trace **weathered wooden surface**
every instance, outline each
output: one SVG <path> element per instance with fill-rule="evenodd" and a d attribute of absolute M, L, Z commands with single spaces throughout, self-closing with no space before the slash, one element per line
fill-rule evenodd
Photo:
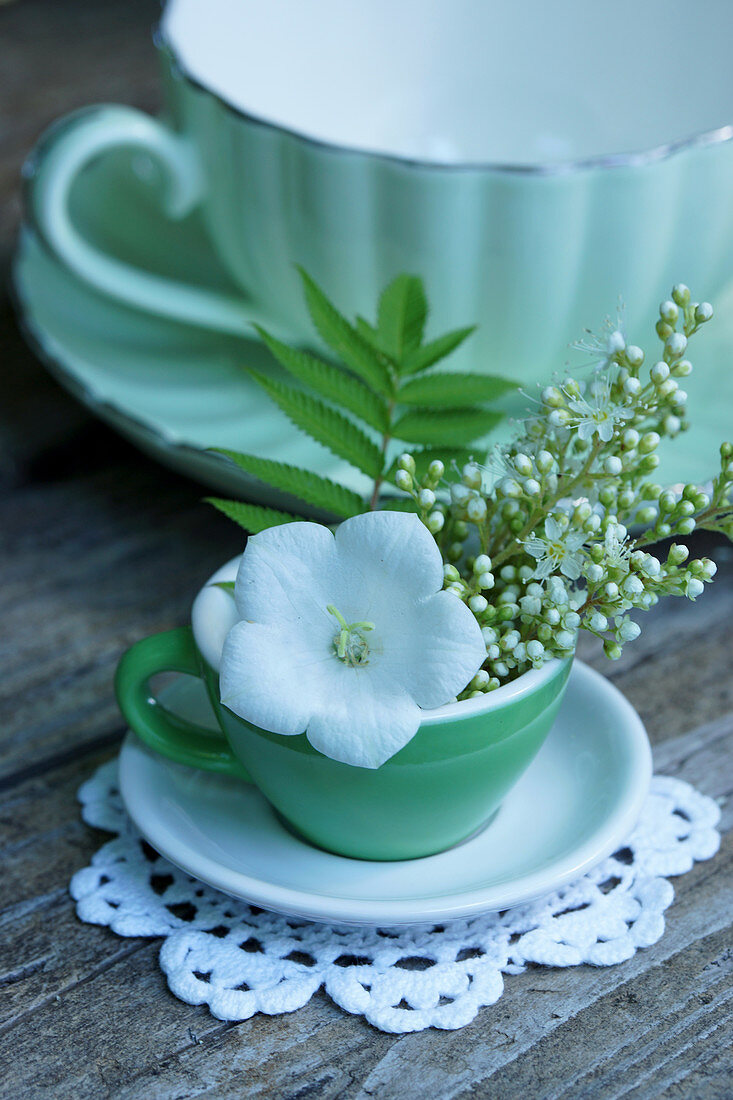
<path fill-rule="evenodd" d="M 139 635 L 186 621 L 191 596 L 205 577 L 241 545 L 236 530 L 200 503 L 200 489 L 154 465 L 89 417 L 52 382 L 23 345 L 4 303 L 0 331 L 4 379 L 0 407 L 0 651 L 4 667 L 0 690 L 0 1096 L 74 1098 L 329 1097 L 731 1097 L 730 1075 L 733 812 L 724 809 L 725 839 L 719 856 L 678 880 L 664 939 L 626 964 L 608 969 L 533 970 L 507 979 L 505 996 L 461 1032 L 387 1036 L 334 1007 L 322 993 L 293 1015 L 226 1025 L 172 997 L 157 967 L 157 942 L 120 939 L 108 930 L 79 924 L 65 889 L 72 872 L 87 862 L 103 838 L 81 823 L 74 795 L 81 781 L 114 750 L 123 730 L 110 693 L 114 665 L 124 647 Z M 0 249 L 7 264 L 19 211 L 17 179 L 21 160 L 42 128 L 57 115 L 89 101 L 118 100 L 153 108 L 158 97 L 149 33 L 157 12 L 155 0 L 110 0 L 94 6 L 80 0 L 21 0 L 0 8 L 5 118 L 0 129 Z M 648 615 L 641 640 L 613 667 L 590 644 L 582 655 L 610 675 L 643 716 L 654 744 L 658 770 L 686 778 L 716 798 L 731 794 L 733 556 L 720 547 L 721 577 L 697 606 L 680 601 Z"/>

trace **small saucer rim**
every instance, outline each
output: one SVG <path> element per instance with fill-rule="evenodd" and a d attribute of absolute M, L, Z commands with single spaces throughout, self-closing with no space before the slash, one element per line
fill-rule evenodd
<path fill-rule="evenodd" d="M 652 756 L 647 734 L 637 713 L 619 690 L 597 671 L 576 658 L 570 675 L 588 680 L 614 704 L 621 720 L 615 728 L 625 740 L 632 759 L 626 784 L 604 822 L 587 838 L 554 864 L 516 879 L 471 891 L 409 899 L 378 899 L 374 901 L 322 894 L 264 881 L 214 862 L 174 836 L 165 822 L 156 829 L 150 827 L 136 802 L 130 764 L 133 749 L 143 746 L 132 732 L 128 733 L 120 753 L 119 785 L 123 803 L 136 828 L 162 856 L 189 875 L 230 896 L 251 904 L 293 918 L 337 925 L 393 927 L 466 919 L 523 905 L 576 880 L 618 849 L 635 825 L 649 789 L 652 773 Z M 167 762 L 155 757 L 156 766 L 167 766 Z"/>

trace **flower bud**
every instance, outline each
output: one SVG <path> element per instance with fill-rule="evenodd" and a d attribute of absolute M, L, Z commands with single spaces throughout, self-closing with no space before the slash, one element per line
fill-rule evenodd
<path fill-rule="evenodd" d="M 641 627 L 635 622 L 631 620 L 624 620 L 618 628 L 618 637 L 624 642 L 633 641 L 641 634 Z"/>
<path fill-rule="evenodd" d="M 672 298 L 677 305 L 681 308 L 683 308 L 690 302 L 690 290 L 685 284 L 679 283 L 674 286 L 672 290 Z"/>
<path fill-rule="evenodd" d="M 488 686 L 490 675 L 486 670 L 482 668 L 476 673 L 469 686 L 472 688 L 481 692 L 485 691 Z"/>
<path fill-rule="evenodd" d="M 628 428 L 623 435 L 623 444 L 625 448 L 632 449 L 638 445 L 640 438 L 639 432 L 632 428 Z"/>
<path fill-rule="evenodd" d="M 543 449 L 539 451 L 536 457 L 536 464 L 538 471 L 542 474 L 547 474 L 552 470 L 554 463 L 554 456 L 548 451 Z"/>
<path fill-rule="evenodd" d="M 704 583 L 697 578 L 692 577 L 687 580 L 685 594 L 689 598 L 693 600 L 704 592 Z"/>
<path fill-rule="evenodd" d="M 451 485 L 450 492 L 453 503 L 459 506 L 465 505 L 471 495 L 471 491 L 464 485 L 460 483 Z"/>
<path fill-rule="evenodd" d="M 663 427 L 666 434 L 671 437 L 677 436 L 681 429 L 681 422 L 680 418 L 670 413 L 663 421 Z"/>
<path fill-rule="evenodd" d="M 665 350 L 672 358 L 677 358 L 683 355 L 687 347 L 687 339 L 682 332 L 672 332 L 668 337 L 665 344 Z"/>
<path fill-rule="evenodd" d="M 522 494 L 522 489 L 518 482 L 514 479 L 507 477 L 501 479 L 497 487 L 504 496 L 512 498 L 520 497 Z"/>
<path fill-rule="evenodd" d="M 475 523 L 480 523 L 485 519 L 487 512 L 487 507 L 485 499 L 479 495 L 469 500 L 466 509 L 469 520 Z"/>
<path fill-rule="evenodd" d="M 624 350 L 626 346 L 626 342 L 624 336 L 620 331 L 616 330 L 609 335 L 607 342 L 607 350 L 610 357 Z"/>
<path fill-rule="evenodd" d="M 571 418 L 567 410 L 563 408 L 556 408 L 549 414 L 548 421 L 551 426 L 555 428 L 560 428 L 564 427 L 570 422 Z"/>
<path fill-rule="evenodd" d="M 644 591 L 644 585 L 640 578 L 632 574 L 624 580 L 621 586 L 621 592 L 627 597 L 632 598 L 638 595 Z"/>
<path fill-rule="evenodd" d="M 485 590 L 489 590 L 493 588 L 495 583 L 494 575 L 489 571 L 487 571 L 480 574 L 477 579 L 477 584 L 480 589 Z"/>
<path fill-rule="evenodd" d="M 644 360 L 644 353 L 642 349 L 634 345 L 629 345 L 626 349 L 626 357 L 627 361 L 631 367 L 637 368 L 641 366 Z"/>
<path fill-rule="evenodd" d="M 696 524 L 694 518 L 683 518 L 677 525 L 679 533 L 686 536 L 691 534 L 695 530 Z"/>
<path fill-rule="evenodd" d="M 485 554 L 479 554 L 474 561 L 473 568 L 474 573 L 479 574 L 490 571 L 492 563 L 490 557 Z"/>
<path fill-rule="evenodd" d="M 428 467 L 428 476 L 431 482 L 436 483 L 443 477 L 445 471 L 445 467 L 443 462 L 438 459 L 431 461 Z"/>
<path fill-rule="evenodd" d="M 424 488 L 419 491 L 417 499 L 421 508 L 428 509 L 432 508 L 435 503 L 435 493 L 431 490 L 427 488 Z"/>
<path fill-rule="evenodd" d="M 664 321 L 671 325 L 675 325 L 679 317 L 679 309 L 677 305 L 674 301 L 668 300 L 661 303 L 659 310 L 660 318 Z"/>
<path fill-rule="evenodd" d="M 692 364 L 689 360 L 683 359 L 672 366 L 672 374 L 676 377 L 684 377 L 689 375 L 692 371 Z"/>
<path fill-rule="evenodd" d="M 617 643 L 611 640 L 606 640 L 604 643 L 604 653 L 607 658 L 614 660 L 620 658 L 622 651 L 621 646 Z"/>
<path fill-rule="evenodd" d="M 533 465 L 531 460 L 525 453 L 519 453 L 513 459 L 514 465 L 518 473 L 523 477 L 529 477 L 533 471 Z"/>
<path fill-rule="evenodd" d="M 558 647 L 559 648 L 568 650 L 574 648 L 576 641 L 576 635 L 570 631 L 562 629 L 555 636 L 555 642 Z"/>
<path fill-rule="evenodd" d="M 650 373 L 651 380 L 656 384 L 660 384 L 668 379 L 670 375 L 670 369 L 667 363 L 663 361 L 659 361 L 652 366 Z"/>
<path fill-rule="evenodd" d="M 630 396 L 636 396 L 641 392 L 642 386 L 641 381 L 635 377 L 631 376 L 625 380 L 623 384 L 623 388 L 625 393 Z"/>
<path fill-rule="evenodd" d="M 471 489 L 480 489 L 482 485 L 482 476 L 480 467 L 475 463 L 468 463 L 463 467 L 462 474 L 462 480 L 464 485 Z"/>
<path fill-rule="evenodd" d="M 701 302 L 695 309 L 695 321 L 699 324 L 705 323 L 711 319 L 713 315 L 713 309 L 710 303 L 706 302 Z"/>
<path fill-rule="evenodd" d="M 412 475 L 415 474 L 416 467 L 414 457 L 408 453 L 404 453 L 399 456 L 397 463 L 398 469 L 406 471 Z"/>
<path fill-rule="evenodd" d="M 657 391 L 660 398 L 666 399 L 672 396 L 678 389 L 678 384 L 674 378 L 669 378 L 659 386 Z"/>
<path fill-rule="evenodd" d="M 635 518 L 637 522 L 644 525 L 648 525 L 654 523 L 657 517 L 657 509 L 653 506 L 646 506 L 639 509 L 636 514 Z"/>
<path fill-rule="evenodd" d="M 639 443 L 638 448 L 641 454 L 647 455 L 654 451 L 658 446 L 660 442 L 660 436 L 655 431 L 650 431 L 643 435 Z"/>
<path fill-rule="evenodd" d="M 480 615 L 485 611 L 488 605 L 488 602 L 484 596 L 478 594 L 471 597 L 468 602 L 468 606 L 475 615 Z"/>
<path fill-rule="evenodd" d="M 442 512 L 438 511 L 432 511 L 427 519 L 427 527 L 431 534 L 436 535 L 442 530 L 445 522 L 445 518 Z"/>
<path fill-rule="evenodd" d="M 590 629 L 598 633 L 604 632 L 608 626 L 608 620 L 600 611 L 595 610 L 590 617 L 589 624 Z"/>
<path fill-rule="evenodd" d="M 411 473 L 404 469 L 401 468 L 397 470 L 395 477 L 395 484 L 401 491 L 410 492 L 413 487 L 413 478 Z"/>
<path fill-rule="evenodd" d="M 600 564 L 590 563 L 586 568 L 586 575 L 589 582 L 594 584 L 599 582 L 603 578 L 604 570 Z"/>
<path fill-rule="evenodd" d="M 528 658 L 534 662 L 540 661 L 544 656 L 544 646 L 539 640 L 533 639 L 526 644 L 526 651 Z"/>
<path fill-rule="evenodd" d="M 610 456 L 605 460 L 604 467 L 605 473 L 612 476 L 616 476 L 622 473 L 623 464 L 620 458 L 614 455 L 615 456 Z"/>

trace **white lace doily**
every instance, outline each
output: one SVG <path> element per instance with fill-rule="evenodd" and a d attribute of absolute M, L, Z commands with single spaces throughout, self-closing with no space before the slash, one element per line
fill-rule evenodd
<path fill-rule="evenodd" d="M 164 937 L 159 960 L 173 994 L 190 1004 L 205 1004 L 221 1020 L 240 1021 L 256 1013 L 277 1014 L 299 1009 L 322 986 L 335 1003 L 386 1032 L 410 1032 L 432 1027 L 455 1029 L 470 1023 L 480 1008 L 496 1002 L 503 992 L 503 975 L 520 973 L 528 963 L 566 967 L 586 963 L 603 966 L 621 962 L 660 939 L 674 891 L 666 876 L 679 875 L 717 852 L 719 809 L 715 802 L 680 780 L 655 775 L 640 821 L 625 846 L 577 882 L 524 907 L 425 929 L 347 929 L 306 922 L 262 911 L 205 886 L 165 861 L 140 837 L 124 811 L 117 788 L 117 765 L 115 761 L 103 766 L 79 791 L 83 817 L 92 826 L 118 834 L 94 855 L 91 865 L 75 874 L 69 887 L 82 921 L 109 926 L 118 935 Z"/>

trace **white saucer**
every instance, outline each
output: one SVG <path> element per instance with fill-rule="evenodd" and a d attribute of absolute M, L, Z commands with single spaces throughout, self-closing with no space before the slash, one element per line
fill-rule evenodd
<path fill-rule="evenodd" d="M 173 763 L 151 752 L 130 732 L 120 753 L 120 788 L 128 813 L 142 834 L 158 852 L 192 876 L 235 897 L 287 915 L 330 923 L 390 926 L 464 918 L 519 905 L 574 880 L 621 846 L 636 822 L 648 790 L 652 771 L 651 748 L 638 715 L 615 687 L 580 661 L 575 662 L 559 717 L 539 755 L 506 800 L 493 822 L 484 831 L 445 853 L 421 859 L 389 863 L 354 860 L 320 851 L 290 833 L 255 787 Z M 165 705 L 200 721 L 213 722 L 201 685 L 184 677 L 170 688 Z"/>

